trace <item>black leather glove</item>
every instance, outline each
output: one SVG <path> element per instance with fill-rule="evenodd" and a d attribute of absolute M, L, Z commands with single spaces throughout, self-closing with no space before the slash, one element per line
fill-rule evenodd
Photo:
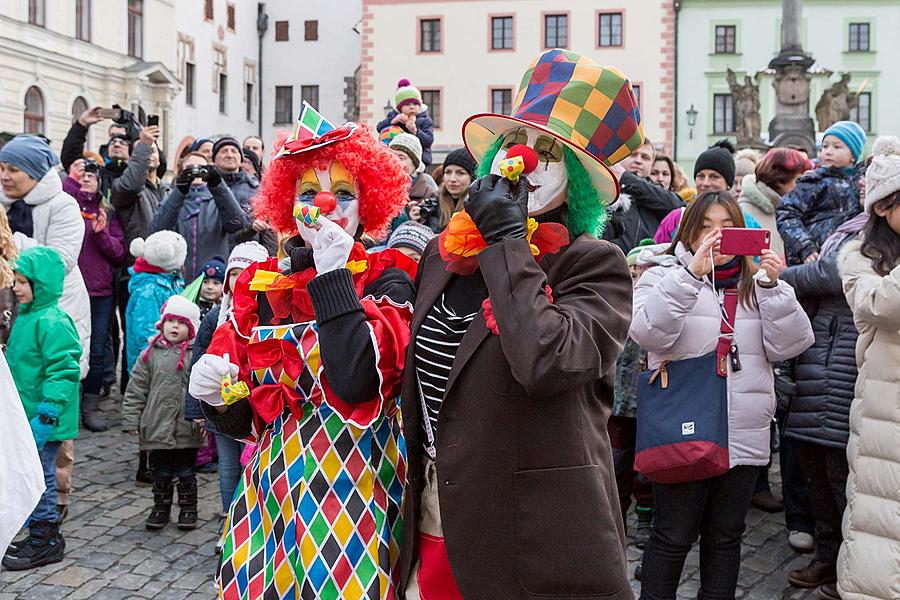
<path fill-rule="evenodd" d="M 191 168 L 189 168 L 181 171 L 181 172 L 176 180 L 176 188 L 184 195 L 188 195 L 194 177 L 191 172 Z"/>
<path fill-rule="evenodd" d="M 498 175 L 491 174 L 475 181 L 469 188 L 465 208 L 487 244 L 491 245 L 506 239 L 525 238 L 527 233 L 527 208 L 528 200 L 527 181 L 523 176 L 515 183 Z"/>
<path fill-rule="evenodd" d="M 206 180 L 209 188 L 215 188 L 222 181 L 222 177 L 218 170 L 214 166 L 210 165 L 208 168 L 208 172 Z"/>

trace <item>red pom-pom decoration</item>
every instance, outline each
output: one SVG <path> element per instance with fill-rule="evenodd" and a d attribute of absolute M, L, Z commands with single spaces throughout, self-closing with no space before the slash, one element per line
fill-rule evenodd
<path fill-rule="evenodd" d="M 335 210 L 337 202 L 335 196 L 331 192 L 325 191 L 321 191 L 315 195 L 313 203 L 323 214 L 329 214 Z"/>
<path fill-rule="evenodd" d="M 520 156 L 524 162 L 524 173 L 529 173 L 533 171 L 537 168 L 538 160 L 536 153 L 531 147 L 523 144 L 516 144 L 509 149 L 506 154 L 506 158 L 511 158 L 515 156 Z"/>

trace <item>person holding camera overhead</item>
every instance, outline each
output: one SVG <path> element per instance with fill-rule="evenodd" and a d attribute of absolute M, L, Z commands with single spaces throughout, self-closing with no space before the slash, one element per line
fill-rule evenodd
<path fill-rule="evenodd" d="M 194 278 L 206 262 L 215 256 L 227 256 L 230 251 L 229 234 L 233 234 L 248 226 L 247 216 L 215 167 L 209 164 L 205 156 L 192 151 L 182 159 L 175 187 L 161 205 L 150 223 L 150 231 L 171 230 L 180 233 L 187 241 L 187 254 L 184 264 L 184 275 L 189 281 Z"/>

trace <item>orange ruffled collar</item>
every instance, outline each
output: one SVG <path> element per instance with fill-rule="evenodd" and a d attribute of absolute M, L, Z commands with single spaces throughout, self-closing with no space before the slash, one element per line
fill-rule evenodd
<path fill-rule="evenodd" d="M 441 257 L 447 264 L 446 270 L 462 275 L 469 275 L 475 272 L 478 267 L 476 256 L 488 246 L 470 216 L 464 210 L 455 213 L 451 218 L 448 225 L 440 235 L 438 244 Z M 554 254 L 571 242 L 566 226 L 554 222 L 540 223 L 529 217 L 527 224 L 527 232 L 526 237 L 536 261 L 546 254 Z"/>

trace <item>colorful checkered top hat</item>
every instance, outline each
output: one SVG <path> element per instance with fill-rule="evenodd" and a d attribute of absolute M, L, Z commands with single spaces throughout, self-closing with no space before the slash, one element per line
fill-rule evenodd
<path fill-rule="evenodd" d="M 590 59 L 571 51 L 555 49 L 544 52 L 525 72 L 510 116 L 488 113 L 477 114 L 467 119 L 463 126 L 464 142 L 476 161 L 480 162 L 499 136 L 511 130 L 524 126 L 552 135 L 577 155 L 604 201 L 611 205 L 619 195 L 618 182 L 609 167 L 630 155 L 632 151 L 643 144 L 644 136 L 638 104 L 628 78 L 616 68 L 602 66 Z"/>

